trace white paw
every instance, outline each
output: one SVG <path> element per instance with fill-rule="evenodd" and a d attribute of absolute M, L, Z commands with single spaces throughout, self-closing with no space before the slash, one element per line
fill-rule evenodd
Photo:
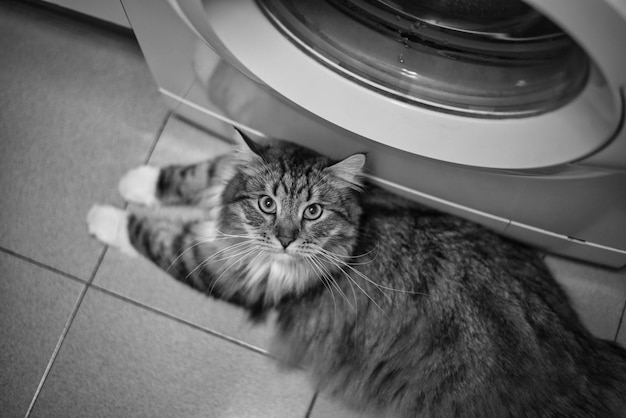
<path fill-rule="evenodd" d="M 151 206 L 159 204 L 156 196 L 157 184 L 160 172 L 160 168 L 149 166 L 141 166 L 126 173 L 120 181 L 118 188 L 121 195 L 126 201 Z"/>
<path fill-rule="evenodd" d="M 100 241 L 106 244 L 116 248 L 129 255 L 136 256 L 137 252 L 132 246 L 129 239 L 127 230 L 128 216 L 127 212 L 111 206 L 105 205 L 94 205 L 89 211 L 87 217 L 87 221 L 89 233 L 94 236 Z"/>

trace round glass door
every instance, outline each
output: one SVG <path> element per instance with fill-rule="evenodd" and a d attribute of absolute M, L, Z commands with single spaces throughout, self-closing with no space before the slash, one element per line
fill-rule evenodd
<path fill-rule="evenodd" d="M 328 67 L 348 78 L 388 96 L 407 102 L 446 112 L 484 118 L 508 118 L 538 115 L 563 106 L 577 96 L 585 86 L 590 69 L 589 61 L 582 49 L 548 19 L 520 0 L 292 0 L 257 0 L 260 6 L 273 23 L 297 45 Z"/>

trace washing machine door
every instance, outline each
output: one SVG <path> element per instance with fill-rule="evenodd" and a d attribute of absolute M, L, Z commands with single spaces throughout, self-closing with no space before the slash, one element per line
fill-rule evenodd
<path fill-rule="evenodd" d="M 524 170 L 561 165 L 585 158 L 610 142 L 618 129 L 624 112 L 620 90 L 626 73 L 622 51 L 614 39 L 626 39 L 626 21 L 609 1 L 590 2 L 583 0 L 560 2 L 472 0 L 465 1 L 357 0 L 240 0 L 185 1 L 183 14 L 223 57 L 246 74 L 319 117 L 353 133 L 403 151 L 446 162 L 477 167 Z"/>

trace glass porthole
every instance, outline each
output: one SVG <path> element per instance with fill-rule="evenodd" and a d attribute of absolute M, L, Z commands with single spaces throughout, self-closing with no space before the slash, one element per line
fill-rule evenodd
<path fill-rule="evenodd" d="M 584 51 L 554 24 L 535 10 L 518 0 L 258 0 L 259 5 L 274 24 L 295 43 L 326 66 L 348 78 L 388 96 L 417 105 L 462 115 L 486 118 L 507 118 L 532 116 L 548 112 L 566 104 L 579 94 L 584 87 L 590 71 L 590 64 Z"/>

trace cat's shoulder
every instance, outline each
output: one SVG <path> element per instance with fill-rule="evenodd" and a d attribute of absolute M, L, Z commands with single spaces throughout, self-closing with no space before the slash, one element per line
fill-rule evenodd
<path fill-rule="evenodd" d="M 363 210 L 362 221 L 363 228 L 392 233 L 402 230 L 420 230 L 423 236 L 430 234 L 437 235 L 439 242 L 444 238 L 452 240 L 470 237 L 474 239 L 488 240 L 499 239 L 494 232 L 481 225 L 466 219 L 434 209 L 370 183 L 366 183 L 364 192 L 361 196 L 361 206 Z"/>

